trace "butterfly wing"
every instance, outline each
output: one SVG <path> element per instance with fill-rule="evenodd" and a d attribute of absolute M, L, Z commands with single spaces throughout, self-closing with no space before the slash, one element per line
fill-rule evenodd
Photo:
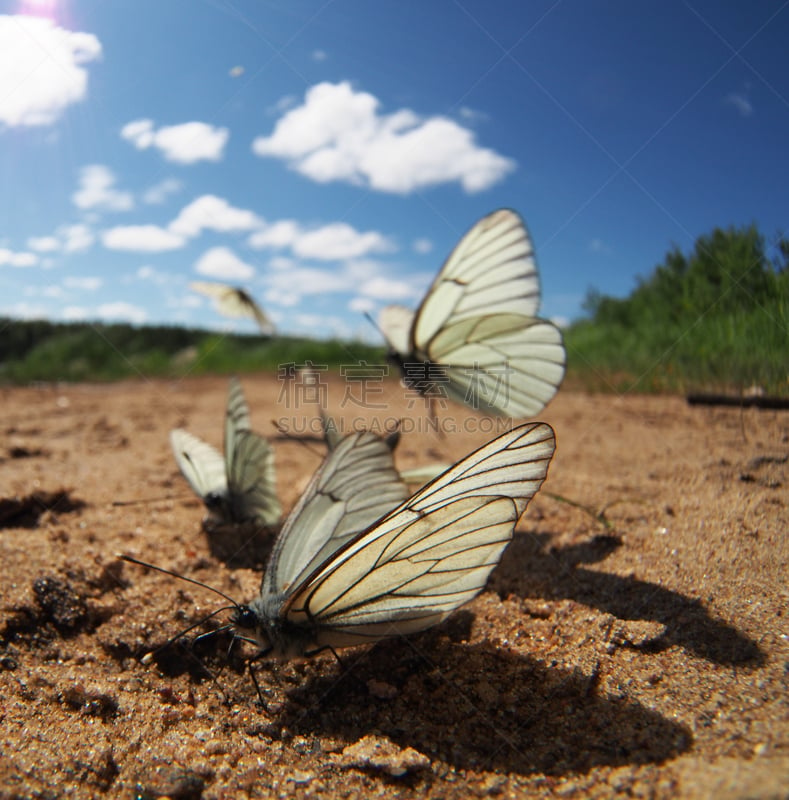
<path fill-rule="evenodd" d="M 520 216 L 510 209 L 500 209 L 479 220 L 463 237 L 451 253 L 427 293 L 416 315 L 412 329 L 412 349 L 427 352 L 429 342 L 447 323 L 478 316 L 513 313 L 528 317 L 537 316 L 540 299 L 539 278 L 531 239 Z"/>
<path fill-rule="evenodd" d="M 267 526 L 274 526 L 281 516 L 281 507 L 276 492 L 276 479 L 273 448 L 265 438 L 249 430 L 236 430 L 232 458 L 228 465 L 227 478 L 227 490 L 229 513 L 233 522 L 255 521 Z"/>
<path fill-rule="evenodd" d="M 403 358 L 407 357 L 411 352 L 411 331 L 415 315 L 413 311 L 401 305 L 389 305 L 382 309 L 378 318 L 378 324 L 390 347 Z"/>
<path fill-rule="evenodd" d="M 334 419 L 330 416 L 321 407 L 320 412 L 321 421 L 324 434 L 324 439 L 328 450 L 331 451 L 337 447 L 343 438 Z"/>
<path fill-rule="evenodd" d="M 444 390 L 451 399 L 487 413 L 517 417 L 530 417 L 539 413 L 555 394 L 563 378 L 565 369 L 565 351 L 560 331 L 551 322 L 512 314 L 463 318 L 442 329 L 431 342 L 429 359 L 443 365 Z"/>
<path fill-rule="evenodd" d="M 367 431 L 344 436 L 327 455 L 284 524 L 277 538 L 263 580 L 261 594 L 279 595 L 302 580 L 345 543 L 403 501 L 409 494 L 394 465 L 392 453 L 394 442 Z"/>
<path fill-rule="evenodd" d="M 561 333 L 552 323 L 537 318 L 540 298 L 539 278 L 531 239 L 521 217 L 510 209 L 500 209 L 480 220 L 467 232 L 452 252 L 428 291 L 411 324 L 408 346 L 392 338 L 402 361 L 437 364 L 443 368 L 438 392 L 443 385 L 449 397 L 484 412 L 519 417 L 536 415 L 554 395 L 564 375 L 565 353 Z M 390 324 L 395 331 L 406 317 L 393 309 Z"/>
<path fill-rule="evenodd" d="M 336 647 L 367 642 L 393 635 L 420 631 L 436 623 L 480 592 L 511 538 L 514 526 L 545 478 L 556 445 L 552 429 L 543 422 L 516 427 L 466 457 L 367 530 L 352 539 L 291 592 L 280 614 L 289 623 L 314 630 L 315 645 Z"/>
<path fill-rule="evenodd" d="M 400 471 L 401 479 L 408 485 L 423 485 L 432 480 L 449 468 L 449 464 L 438 462 L 435 463 Z"/>
<path fill-rule="evenodd" d="M 213 500 L 225 497 L 228 491 L 225 467 L 225 461 L 219 451 L 204 441 L 182 429 L 175 429 L 170 432 L 171 446 L 179 468 L 195 493 L 208 505 L 213 505 Z"/>
<path fill-rule="evenodd" d="M 251 430 L 251 421 L 248 406 L 239 380 L 234 376 L 230 379 L 225 419 L 224 444 L 226 469 L 229 474 L 234 459 L 234 455 L 239 434 Z"/>
<path fill-rule="evenodd" d="M 249 293 L 242 288 L 220 283 L 198 281 L 189 284 L 191 289 L 212 298 L 215 303 L 216 310 L 225 316 L 235 318 L 251 318 L 255 320 L 263 334 L 268 335 L 274 333 L 275 329 L 274 325 Z"/>

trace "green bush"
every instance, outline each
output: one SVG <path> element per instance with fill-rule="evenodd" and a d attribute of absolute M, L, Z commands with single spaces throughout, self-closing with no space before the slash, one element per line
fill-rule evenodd
<path fill-rule="evenodd" d="M 568 355 L 568 373 L 590 387 L 640 391 L 745 389 L 754 385 L 772 394 L 789 395 L 789 241 L 782 238 L 776 244 L 774 257 L 767 256 L 764 239 L 755 227 L 718 229 L 698 239 L 689 256 L 674 247 L 648 277 L 641 280 L 628 298 L 616 299 L 590 289 L 584 304 L 588 317 L 573 324 L 564 334 Z"/>

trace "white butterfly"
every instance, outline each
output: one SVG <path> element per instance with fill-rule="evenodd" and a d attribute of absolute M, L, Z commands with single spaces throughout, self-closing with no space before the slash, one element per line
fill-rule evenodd
<path fill-rule="evenodd" d="M 531 239 L 518 213 L 502 208 L 481 219 L 466 233 L 449 256 L 415 313 L 400 305 L 383 308 L 378 322 L 390 345 L 390 358 L 402 368 L 404 383 L 433 400 L 445 396 L 484 412 L 515 417 L 533 417 L 552 399 L 564 376 L 565 351 L 560 331 L 551 322 L 537 318 L 540 295 L 538 273 Z"/>
<path fill-rule="evenodd" d="M 256 643 L 262 656 L 269 653 L 284 657 L 309 655 L 325 648 L 337 648 L 420 631 L 441 621 L 452 611 L 478 594 L 511 538 L 516 523 L 545 478 L 555 446 L 554 432 L 546 423 L 531 423 L 515 428 L 478 449 L 365 529 L 358 526 L 371 504 L 395 498 L 393 475 L 381 473 L 380 491 L 369 483 L 362 498 L 353 491 L 354 475 L 365 477 L 362 458 L 343 476 L 331 466 L 344 447 L 361 455 L 365 445 L 353 439 L 371 434 L 356 434 L 342 439 L 324 461 L 277 538 L 262 581 L 260 595 L 249 604 L 236 607 L 231 622 L 239 637 Z"/>
<path fill-rule="evenodd" d="M 248 292 L 241 288 L 214 282 L 193 282 L 188 285 L 191 290 L 198 292 L 214 299 L 216 310 L 225 316 L 236 318 L 245 317 L 255 320 L 261 332 L 265 335 L 272 335 L 275 331 L 274 324 Z"/>
<path fill-rule="evenodd" d="M 399 471 L 400 479 L 407 485 L 422 485 L 448 469 L 450 465 L 443 463 L 437 462 L 435 463 Z M 329 451 L 334 450 L 338 444 L 343 438 L 335 421 L 321 409 L 321 416 L 324 432 L 324 439 Z M 389 433 L 384 439 L 389 445 L 389 449 L 393 452 L 399 441 L 399 431 L 395 430 Z"/>
<path fill-rule="evenodd" d="M 281 516 L 281 507 L 276 494 L 274 455 L 272 447 L 265 438 L 251 430 L 248 407 L 239 381 L 231 377 L 225 423 L 224 458 L 214 447 L 182 429 L 176 429 L 170 432 L 171 445 L 180 470 L 194 491 L 204 502 L 212 516 L 220 522 L 229 523 L 255 522 L 267 526 L 275 525 Z"/>

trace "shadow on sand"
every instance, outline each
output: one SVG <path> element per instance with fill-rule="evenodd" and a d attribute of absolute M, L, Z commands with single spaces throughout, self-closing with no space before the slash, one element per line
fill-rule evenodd
<path fill-rule="evenodd" d="M 461 769 L 559 775 L 590 770 L 595 767 L 661 762 L 689 749 L 692 739 L 688 729 L 635 702 L 598 695 L 593 680 L 579 671 L 548 666 L 532 658 L 499 650 L 490 644 L 470 645 L 449 641 L 439 630 L 408 639 L 392 639 L 361 653 L 344 669 L 329 659 L 322 660 L 322 667 L 287 693 L 283 708 L 276 716 L 276 723 L 305 735 L 330 735 L 352 742 L 369 733 L 384 734 L 402 747 L 409 747 Z M 383 680 L 388 688 L 387 700 L 376 697 L 368 687 Z"/>
<path fill-rule="evenodd" d="M 546 533 L 517 533 L 492 577 L 488 587 L 503 596 L 510 593 L 525 597 L 549 600 L 569 599 L 611 614 L 621 620 L 648 620 L 663 623 L 666 633 L 650 643 L 648 649 L 655 651 L 678 645 L 697 656 L 722 665 L 761 666 L 765 661 L 765 655 L 757 643 L 726 623 L 711 617 L 700 601 L 647 581 L 588 569 L 580 565 L 599 562 L 622 544 L 616 536 L 599 536 L 587 542 L 564 548 L 550 548 L 551 535 Z"/>

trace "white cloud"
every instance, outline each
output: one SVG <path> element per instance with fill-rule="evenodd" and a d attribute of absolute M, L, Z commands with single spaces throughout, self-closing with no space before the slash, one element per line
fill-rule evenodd
<path fill-rule="evenodd" d="M 489 117 L 486 112 L 476 110 L 466 106 L 459 107 L 459 114 L 460 118 L 472 124 L 486 121 Z"/>
<path fill-rule="evenodd" d="M 22 251 L 18 252 L 12 251 L 6 248 L 0 248 L 0 266 L 9 266 L 19 268 L 24 268 L 36 266 L 39 262 L 38 256 L 34 253 Z"/>
<path fill-rule="evenodd" d="M 295 259 L 283 256 L 276 256 L 269 259 L 268 266 L 275 270 L 285 270 L 297 268 L 299 266 L 299 262 Z"/>
<path fill-rule="evenodd" d="M 23 295 L 26 297 L 33 297 L 40 296 L 50 298 L 61 298 L 64 294 L 63 287 L 54 284 L 43 286 L 28 286 L 23 289 Z"/>
<path fill-rule="evenodd" d="M 27 242 L 29 248 L 39 253 L 66 252 L 80 252 L 89 248 L 92 244 L 95 237 L 88 226 L 81 224 L 59 226 L 54 235 L 35 237 L 30 237 Z"/>
<path fill-rule="evenodd" d="M 87 319 L 89 313 L 87 308 L 79 306 L 67 306 L 62 309 L 61 318 L 67 321 L 81 321 Z"/>
<path fill-rule="evenodd" d="M 317 49 L 312 52 L 311 56 L 314 61 L 318 62 L 322 62 L 326 60 L 328 56 L 324 50 L 320 49 Z"/>
<path fill-rule="evenodd" d="M 255 274 L 255 268 L 241 260 L 233 251 L 226 247 L 215 247 L 206 251 L 198 260 L 194 266 L 195 271 L 202 275 L 230 281 L 247 281 L 253 278 Z"/>
<path fill-rule="evenodd" d="M 40 237 L 32 237 L 28 238 L 27 243 L 28 247 L 32 250 L 43 253 L 46 252 L 53 252 L 59 250 L 61 245 L 59 240 L 53 236 L 42 236 Z"/>
<path fill-rule="evenodd" d="M 110 211 L 125 211 L 131 209 L 134 204 L 132 196 L 129 192 L 122 192 L 114 188 L 115 177 L 111 170 L 105 166 L 96 164 L 83 167 L 80 172 L 79 188 L 72 196 L 72 200 L 77 207 L 84 210 L 91 209 Z"/>
<path fill-rule="evenodd" d="M 73 276 L 64 278 L 63 282 L 64 288 L 88 291 L 97 291 L 104 283 L 102 279 L 98 277 L 86 276 Z"/>
<path fill-rule="evenodd" d="M 96 314 L 100 319 L 111 320 L 120 320 L 129 321 L 133 323 L 144 323 L 148 318 L 148 314 L 143 308 L 124 301 L 117 301 L 99 305 L 96 310 Z"/>
<path fill-rule="evenodd" d="M 299 304 L 303 297 L 319 295 L 342 294 L 352 295 L 348 307 L 354 310 L 364 311 L 374 309 L 376 300 L 397 301 L 418 299 L 424 293 L 424 285 L 431 278 L 420 274 L 404 280 L 388 278 L 385 273 L 387 266 L 381 262 L 373 259 L 359 259 L 345 261 L 334 269 L 306 266 L 294 259 L 282 258 L 269 261 L 270 270 L 260 279 L 266 288 L 265 303 L 291 307 Z"/>
<path fill-rule="evenodd" d="M 225 199 L 212 195 L 203 195 L 184 207 L 176 219 L 172 221 L 168 227 L 173 232 L 190 238 L 198 235 L 204 230 L 211 230 L 219 232 L 233 232 L 254 230 L 262 225 L 263 221 L 252 211 L 231 206 Z"/>
<path fill-rule="evenodd" d="M 185 245 L 184 237 L 155 225 L 119 226 L 105 231 L 102 236 L 102 241 L 105 247 L 109 249 L 139 252 L 161 252 L 179 249 Z"/>
<path fill-rule="evenodd" d="M 358 288 L 360 294 L 372 298 L 390 300 L 401 300 L 417 296 L 421 294 L 420 289 L 411 282 L 399 280 L 394 280 L 383 277 L 374 277 L 362 283 Z"/>
<path fill-rule="evenodd" d="M 88 73 L 82 65 L 100 58 L 102 47 L 97 37 L 89 33 L 69 31 L 42 17 L 0 15 L 0 122 L 12 127 L 50 125 L 60 117 L 68 106 L 84 99 L 87 93 Z"/>
<path fill-rule="evenodd" d="M 61 239 L 62 247 L 65 252 L 82 252 L 91 247 L 95 239 L 95 236 L 89 227 L 83 224 L 75 224 L 73 225 L 65 225 L 58 228 L 56 232 Z"/>
<path fill-rule="evenodd" d="M 300 234 L 301 230 L 300 224 L 293 220 L 281 220 L 266 226 L 249 237 L 248 244 L 252 247 L 257 249 L 270 248 L 282 248 L 292 246 Z"/>
<path fill-rule="evenodd" d="M 203 307 L 204 303 L 202 298 L 192 293 L 186 293 L 182 295 L 168 297 L 166 301 L 166 307 L 174 309 L 193 309 Z"/>
<path fill-rule="evenodd" d="M 229 129 L 216 127 L 203 122 L 193 121 L 172 126 L 166 126 L 156 129 L 151 119 L 139 119 L 126 124 L 121 131 L 121 136 L 139 149 L 154 147 L 160 151 L 166 160 L 182 164 L 191 164 L 202 160 L 215 161 L 221 160 L 224 148 L 229 136 Z"/>
<path fill-rule="evenodd" d="M 152 186 L 144 192 L 142 198 L 144 203 L 149 204 L 156 205 L 164 203 L 169 196 L 180 191 L 182 187 L 181 182 L 173 178 L 168 178 Z"/>
<path fill-rule="evenodd" d="M 45 319 L 49 316 L 47 308 L 43 305 L 33 304 L 23 301 L 15 303 L 9 306 L 0 307 L 0 314 L 4 316 L 9 316 L 13 318 L 36 319 Z"/>
<path fill-rule="evenodd" d="M 299 304 L 301 299 L 301 295 L 297 293 L 287 291 L 280 288 L 274 288 L 268 290 L 264 295 L 264 300 L 267 305 L 273 304 L 285 307 L 293 307 Z"/>
<path fill-rule="evenodd" d="M 742 117 L 748 117 L 752 115 L 754 110 L 751 102 L 745 92 L 731 92 L 724 99 L 725 103 L 735 108 Z"/>
<path fill-rule="evenodd" d="M 157 270 L 149 265 L 143 265 L 136 270 L 135 277 L 141 280 L 150 281 L 158 285 L 162 285 L 170 281 L 170 275 L 164 272 Z"/>
<path fill-rule="evenodd" d="M 288 111 L 277 121 L 271 136 L 255 138 L 252 148 L 257 155 L 282 158 L 300 173 L 318 182 L 344 181 L 384 192 L 406 194 L 422 188 L 457 181 L 470 193 L 487 189 L 515 168 L 514 161 L 476 144 L 474 133 L 446 117 L 421 118 L 409 109 L 403 109 L 390 114 L 379 114 L 379 100 L 367 92 L 355 92 L 348 82 L 333 84 L 325 82 L 307 89 L 303 104 Z"/>
<path fill-rule="evenodd" d="M 372 313 L 376 308 L 376 303 L 371 299 L 367 297 L 355 297 L 349 302 L 348 306 L 349 310 L 360 313 Z"/>
<path fill-rule="evenodd" d="M 347 223 L 339 222 L 333 223 L 309 230 L 305 230 L 294 220 L 283 220 L 264 227 L 252 234 L 248 241 L 250 246 L 260 249 L 268 247 L 289 247 L 298 257 L 322 260 L 342 260 L 361 257 L 373 253 L 390 252 L 395 249 L 393 242 L 382 234 L 375 231 L 360 232 Z"/>
<path fill-rule="evenodd" d="M 296 267 L 286 271 L 279 271 L 266 276 L 265 281 L 270 290 L 289 296 L 299 296 L 352 291 L 355 287 L 355 282 L 346 275 L 338 272 L 308 267 Z"/>
<path fill-rule="evenodd" d="M 267 107 L 266 112 L 269 116 L 283 113 L 297 104 L 300 99 L 294 95 L 285 95 L 278 100 L 271 106 Z"/>
<path fill-rule="evenodd" d="M 419 254 L 425 254 L 430 253 L 433 249 L 433 245 L 432 241 L 424 237 L 416 239 L 412 244 L 412 247 L 415 252 Z"/>
<path fill-rule="evenodd" d="M 372 253 L 388 252 L 394 249 L 393 244 L 381 234 L 373 231 L 362 233 L 345 223 L 338 222 L 303 233 L 293 242 L 293 251 L 297 256 L 326 260 L 340 260 L 359 257 Z"/>
<path fill-rule="evenodd" d="M 146 149 L 153 145 L 154 141 L 153 121 L 149 119 L 140 119 L 127 123 L 121 130 L 121 137 L 130 142 L 138 149 Z"/>

